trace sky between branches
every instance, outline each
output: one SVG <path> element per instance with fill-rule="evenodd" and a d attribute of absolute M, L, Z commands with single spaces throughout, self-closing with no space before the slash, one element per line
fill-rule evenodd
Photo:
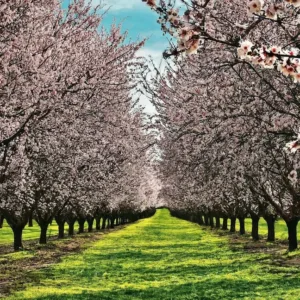
<path fill-rule="evenodd" d="M 140 50 L 140 54 L 147 57 L 150 55 L 158 66 L 160 62 L 163 50 L 168 46 L 168 40 L 162 33 L 160 26 L 157 22 L 157 15 L 153 12 L 140 0 L 93 0 L 93 5 L 104 4 L 109 9 L 103 21 L 103 25 L 108 28 L 115 21 L 117 24 L 122 23 L 123 31 L 127 30 L 129 34 L 129 38 L 134 41 L 148 38 L 147 42 L 144 48 Z M 143 97 L 141 103 L 145 108 L 147 113 L 153 113 L 154 110 L 150 103 Z M 67 7 L 71 0 L 62 0 L 63 7 Z"/>

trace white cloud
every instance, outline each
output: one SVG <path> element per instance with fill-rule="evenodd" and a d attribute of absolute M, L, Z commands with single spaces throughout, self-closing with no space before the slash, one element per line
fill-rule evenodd
<path fill-rule="evenodd" d="M 165 61 L 164 61 L 162 56 L 163 48 L 159 46 L 160 50 L 158 50 L 151 48 L 145 47 L 141 49 L 137 52 L 137 56 L 142 56 L 148 59 L 152 60 L 156 68 L 162 73 L 165 65 Z M 145 112 L 151 115 L 155 114 L 156 112 L 155 108 L 154 107 L 151 103 L 149 99 L 150 94 L 147 94 L 147 92 L 145 93 L 148 95 L 140 95 L 140 104 L 145 108 Z M 149 63 L 149 67 L 152 71 L 147 75 L 149 75 L 148 79 L 150 84 L 150 78 L 153 77 L 157 76 L 157 75 L 151 63 Z"/>
<path fill-rule="evenodd" d="M 148 97 L 142 94 L 141 94 L 139 98 L 140 100 L 139 99 L 139 103 L 143 108 L 144 106 L 144 112 L 150 115 L 153 115 L 157 113 L 155 108 L 151 103 Z"/>
<path fill-rule="evenodd" d="M 147 59 L 151 58 L 153 61 L 156 67 L 159 68 L 163 64 L 163 60 L 162 55 L 163 50 L 157 50 L 150 48 L 141 48 L 137 53 L 137 55 L 146 57 Z"/>

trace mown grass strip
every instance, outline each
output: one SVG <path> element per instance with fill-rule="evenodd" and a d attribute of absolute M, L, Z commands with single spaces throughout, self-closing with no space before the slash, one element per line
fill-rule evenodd
<path fill-rule="evenodd" d="M 288 267 L 274 264 L 272 255 L 264 253 L 249 253 L 239 249 L 232 250 L 227 236 L 221 237 L 208 230 L 201 229 L 198 225 L 171 217 L 167 209 L 157 211 L 154 217 L 129 225 L 126 229 L 108 234 L 104 238 L 82 253 L 65 257 L 62 262 L 48 268 L 35 272 L 35 277 L 39 279 L 39 283 L 27 284 L 26 289 L 12 295 L 9 299 L 72 299 L 131 300 L 146 299 L 165 300 L 178 299 L 183 300 L 210 299 L 299 299 L 300 291 L 299 283 L 300 279 L 298 267 Z"/>

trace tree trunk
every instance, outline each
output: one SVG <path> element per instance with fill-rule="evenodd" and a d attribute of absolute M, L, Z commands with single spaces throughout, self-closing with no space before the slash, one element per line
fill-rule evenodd
<path fill-rule="evenodd" d="M 92 232 L 93 230 L 93 226 L 94 218 L 89 218 L 87 219 L 88 225 L 88 232 Z"/>
<path fill-rule="evenodd" d="M 113 218 L 111 218 L 111 221 L 110 228 L 114 228 L 115 225 L 114 224 L 115 219 Z"/>
<path fill-rule="evenodd" d="M 33 214 L 32 212 L 29 216 L 28 221 L 28 227 L 33 227 Z"/>
<path fill-rule="evenodd" d="M 40 228 L 41 232 L 40 230 L 40 236 L 39 243 L 42 244 L 46 244 L 47 242 L 47 231 L 49 224 L 50 223 L 44 222 L 40 223 L 39 224 Z"/>
<path fill-rule="evenodd" d="M 0 228 L 4 227 L 3 226 L 4 220 L 4 216 L 2 215 L 0 215 Z"/>
<path fill-rule="evenodd" d="M 232 233 L 236 232 L 236 217 L 232 217 L 230 218 L 231 222 L 230 227 L 230 232 L 234 232 Z"/>
<path fill-rule="evenodd" d="M 83 218 L 79 218 L 78 221 L 79 226 L 78 230 L 78 234 L 83 233 L 84 233 L 84 229 L 85 219 Z"/>
<path fill-rule="evenodd" d="M 207 227 L 209 224 L 209 219 L 207 215 L 205 213 L 204 218 L 204 222 Z"/>
<path fill-rule="evenodd" d="M 55 218 L 56 222 L 58 225 L 58 239 L 60 239 L 64 238 L 64 228 L 65 222 L 66 222 L 64 218 L 60 216 L 56 216 Z"/>
<path fill-rule="evenodd" d="M 198 217 L 198 223 L 199 225 L 203 225 L 204 223 L 202 216 L 202 214 L 199 214 Z"/>
<path fill-rule="evenodd" d="M 63 222 L 59 222 L 58 225 L 59 232 L 58 233 L 58 238 L 60 239 L 64 238 L 64 229 L 65 221 L 61 221 Z"/>
<path fill-rule="evenodd" d="M 259 221 L 260 217 L 256 215 L 252 214 L 251 216 L 252 222 L 252 226 L 251 235 L 253 240 L 258 241 L 259 239 Z"/>
<path fill-rule="evenodd" d="M 220 217 L 217 216 L 216 219 L 216 228 L 220 228 Z"/>
<path fill-rule="evenodd" d="M 297 249 L 297 230 L 298 218 L 294 218 L 294 219 L 287 221 L 286 222 L 288 229 L 288 235 L 289 247 L 289 251 L 293 251 Z"/>
<path fill-rule="evenodd" d="M 239 231 L 241 235 L 244 235 L 245 233 L 245 219 L 246 218 L 242 217 L 237 218 L 239 219 L 240 229 L 240 231 Z"/>
<path fill-rule="evenodd" d="M 100 224 L 101 218 L 102 217 L 97 217 L 95 218 L 96 222 L 96 230 L 100 230 L 101 228 Z"/>
<path fill-rule="evenodd" d="M 68 230 L 68 234 L 69 236 L 73 236 L 74 234 L 74 225 L 76 221 L 77 220 L 72 220 L 68 222 L 69 227 Z"/>
<path fill-rule="evenodd" d="M 214 220 L 213 216 L 210 216 L 209 219 L 210 227 L 213 228 L 214 228 Z"/>
<path fill-rule="evenodd" d="M 103 217 L 102 220 L 102 225 L 101 229 L 103 229 L 103 231 L 106 227 L 106 222 L 107 218 L 105 217 Z"/>
<path fill-rule="evenodd" d="M 228 218 L 227 217 L 223 217 L 222 231 L 223 230 L 228 230 Z"/>
<path fill-rule="evenodd" d="M 109 229 L 110 227 L 110 221 L 111 223 L 110 218 L 107 218 L 106 223 L 106 229 Z"/>
<path fill-rule="evenodd" d="M 23 225 L 15 225 L 11 227 L 13 231 L 14 237 L 14 250 L 17 251 L 22 250 L 23 248 L 22 239 L 22 235 L 24 227 Z"/>
<path fill-rule="evenodd" d="M 266 220 L 268 228 L 268 234 L 267 241 L 275 241 L 275 216 L 265 216 L 264 219 Z"/>

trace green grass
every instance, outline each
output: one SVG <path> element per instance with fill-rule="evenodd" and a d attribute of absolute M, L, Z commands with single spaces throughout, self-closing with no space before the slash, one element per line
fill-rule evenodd
<path fill-rule="evenodd" d="M 125 229 L 108 234 L 83 253 L 67 256 L 59 263 L 51 267 L 37 271 L 33 275 L 40 281 L 27 285 L 25 290 L 17 292 L 7 299 L 16 299 L 62 300 L 66 299 L 83 300 L 93 299 L 106 300 L 172 300 L 254 299 L 300 299 L 299 270 L 295 267 L 284 267 L 273 264 L 271 254 L 246 252 L 239 248 L 232 249 L 228 237 L 224 236 L 219 236 L 210 230 L 201 228 L 196 224 L 170 217 L 168 210 L 158 210 L 154 217 L 127 226 Z"/>
<path fill-rule="evenodd" d="M 0 229 L 0 245 L 4 245 L 13 243 L 13 234 L 12 230 L 8 224 L 4 220 L 3 228 Z M 36 222 L 34 221 L 33 223 L 33 227 L 28 227 L 27 225 L 24 229 L 23 234 L 23 240 L 29 240 L 38 239 L 40 234 L 40 228 Z M 49 226 L 47 234 L 49 236 L 57 235 L 58 231 L 58 227 L 55 221 L 53 221 L 51 226 L 50 224 Z"/>
<path fill-rule="evenodd" d="M 7 245 L 13 243 L 13 234 L 11 229 L 8 224 L 4 220 L 4 225 L 2 229 L 0 229 L 0 245 Z M 40 238 L 39 237 L 40 231 L 38 224 L 34 221 L 33 227 L 25 226 L 23 233 L 23 240 L 26 241 Z M 286 223 L 282 220 L 278 220 L 275 224 L 275 234 L 277 239 L 282 240 L 287 240 L 288 237 Z M 264 219 L 261 217 L 259 225 L 259 235 L 267 235 L 267 225 Z M 52 225 L 49 226 L 48 231 L 48 236 L 53 236 L 57 235 L 58 231 L 57 223 L 53 221 Z M 245 222 L 246 231 L 249 233 L 251 232 L 251 219 L 247 218 Z M 300 242 L 300 223 L 299 221 L 298 230 L 298 238 Z M 238 232 L 239 229 L 239 223 L 237 219 L 236 228 Z M 229 222 L 230 225 L 230 221 Z"/>
<path fill-rule="evenodd" d="M 285 221 L 281 219 L 280 219 L 275 222 L 275 238 L 281 240 L 287 240 L 288 238 L 288 230 Z M 266 221 L 262 218 L 260 218 L 259 225 L 259 234 L 262 235 L 267 235 L 268 230 L 267 229 L 267 225 Z M 252 222 L 250 218 L 245 219 L 245 226 L 246 232 L 252 233 L 251 232 L 251 230 Z M 298 228 L 297 226 L 298 232 L 298 238 L 300 242 L 300 223 L 298 223 Z M 237 219 L 237 230 L 239 230 L 239 223 Z M 230 225 L 230 220 L 229 223 Z"/>

